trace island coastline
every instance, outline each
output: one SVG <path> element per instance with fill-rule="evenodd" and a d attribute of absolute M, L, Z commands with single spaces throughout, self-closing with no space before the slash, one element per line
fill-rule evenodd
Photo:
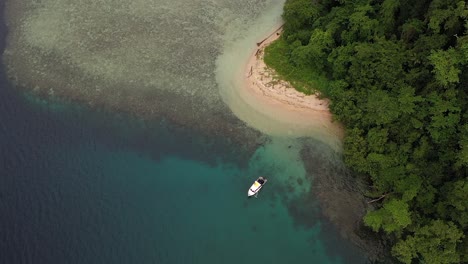
<path fill-rule="evenodd" d="M 320 99 L 319 94 L 307 95 L 296 90 L 294 88 L 289 82 L 277 78 L 275 71 L 272 68 L 268 67 L 264 61 L 265 48 L 280 37 L 282 32 L 282 26 L 258 44 L 257 42 L 257 48 L 253 56 L 251 56 L 246 67 L 246 76 L 248 89 L 252 90 L 257 93 L 260 93 L 269 98 L 283 103 L 291 108 L 296 110 L 303 109 L 307 111 L 312 111 L 320 115 L 331 117 L 331 114 L 328 109 L 329 103 L 329 99 Z"/>
<path fill-rule="evenodd" d="M 284 121 L 286 117 L 289 124 L 302 123 L 307 129 L 300 132 L 308 132 L 307 136 L 323 142 L 337 152 L 333 153 L 323 152 L 318 143 L 313 146 L 308 143 L 301 149 L 300 154 L 304 162 L 308 177 L 314 183 L 311 187 L 312 191 L 306 196 L 311 202 L 319 200 L 323 217 L 336 227 L 341 236 L 349 241 L 363 252 L 369 260 L 375 261 L 386 254 L 386 248 L 382 241 L 363 227 L 362 219 L 365 214 L 367 206 L 363 194 L 363 183 L 353 178 L 347 173 L 343 163 L 331 164 L 330 160 L 341 159 L 336 156 L 332 158 L 327 155 L 340 155 L 345 134 L 345 129 L 342 124 L 334 120 L 329 108 L 330 100 L 325 98 L 321 98 L 319 93 L 308 95 L 296 90 L 290 83 L 280 78 L 273 69 L 267 66 L 264 60 L 265 48 L 276 40 L 280 38 L 284 26 L 277 26 L 275 30 L 261 41 L 257 43 L 257 47 L 253 50 L 244 66 L 243 78 L 244 84 L 241 88 L 241 95 L 245 94 L 251 97 L 253 101 L 260 105 L 271 106 L 274 110 L 274 121 Z M 331 175 L 328 168 L 341 171 L 335 175 Z M 308 160 L 321 160 L 318 165 L 306 161 Z M 284 132 L 278 130 L 274 132 Z"/>
<path fill-rule="evenodd" d="M 264 61 L 264 56 L 265 48 L 280 37 L 282 32 L 282 25 L 257 44 L 257 48 L 253 50 L 244 66 L 243 79 L 243 85 L 240 89 L 240 93 L 243 98 L 257 109 L 279 121 L 287 121 L 287 123 L 294 125 L 308 134 L 330 145 L 333 149 L 337 150 L 341 149 L 341 143 L 344 137 L 344 127 L 338 122 L 333 120 L 333 116 L 329 110 L 329 99 L 322 99 L 318 93 L 310 95 L 305 94 L 296 90 L 291 84 L 279 78 L 274 70 L 266 65 Z"/>

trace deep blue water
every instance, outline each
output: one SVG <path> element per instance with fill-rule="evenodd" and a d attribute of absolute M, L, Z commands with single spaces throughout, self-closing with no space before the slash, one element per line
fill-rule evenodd
<path fill-rule="evenodd" d="M 234 156 L 239 154 L 216 141 L 209 148 L 200 137 L 175 130 L 164 122 L 146 123 L 113 114 L 89 110 L 70 104 L 43 102 L 36 98 L 30 99 L 8 85 L 2 65 L 0 77 L 0 263 L 254 263 L 359 263 L 363 259 L 318 218 L 311 219 L 316 225 L 307 227 L 296 224 L 288 209 L 287 201 L 274 192 L 275 184 L 258 199 L 246 199 L 246 190 L 255 176 L 255 166 L 243 164 Z M 0 31 L 1 51 L 4 47 L 5 28 L 2 24 Z"/>

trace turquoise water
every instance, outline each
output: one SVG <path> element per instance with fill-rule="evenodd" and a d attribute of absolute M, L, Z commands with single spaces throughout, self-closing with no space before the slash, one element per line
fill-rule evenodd
<path fill-rule="evenodd" d="M 246 191 L 253 177 L 233 166 L 220 165 L 211 167 L 193 161 L 180 159 L 175 157 L 168 157 L 156 163 L 129 153 L 117 153 L 109 155 L 109 163 L 123 165 L 108 167 L 110 174 L 116 175 L 115 179 L 119 190 L 126 185 L 125 197 L 120 197 L 122 204 L 129 204 L 124 207 L 125 215 L 145 216 L 141 225 L 151 228 L 142 231 L 138 236 L 153 238 L 154 242 L 147 245 L 158 261 L 169 263 L 247 263 L 251 261 L 262 263 L 280 263 L 301 262 L 312 259 L 325 263 L 336 263 L 325 255 L 322 242 L 317 239 L 319 228 L 307 230 L 296 228 L 287 210 L 278 197 L 273 196 L 274 187 L 270 188 L 265 187 L 264 192 L 260 194 L 258 199 L 246 199 Z"/>
<path fill-rule="evenodd" d="M 102 174 L 109 176 L 100 193 L 109 201 L 102 203 L 102 208 L 109 208 L 107 214 L 114 217 L 118 227 L 122 232 L 124 240 L 135 241 L 133 247 L 122 250 L 130 255 L 135 251 L 135 246 L 141 243 L 142 255 L 146 255 L 145 261 L 149 260 L 161 263 L 247 263 L 253 261 L 260 263 L 305 263 L 312 260 L 322 263 L 345 263 L 343 255 L 328 256 L 325 250 L 326 245 L 321 236 L 321 223 L 315 219 L 314 228 L 297 227 L 284 201 L 285 196 L 278 192 L 285 186 L 271 179 L 276 175 L 270 171 L 270 181 L 257 198 L 248 199 L 245 193 L 256 175 L 250 172 L 256 170 L 251 167 L 243 169 L 231 164 L 219 164 L 211 166 L 192 160 L 181 159 L 175 156 L 167 156 L 157 162 L 130 152 L 109 152 L 101 151 L 91 160 L 98 160 L 103 167 Z M 115 211 L 114 204 L 120 204 L 119 210 Z M 265 149 L 259 149 L 260 154 Z"/>
<path fill-rule="evenodd" d="M 245 163 L 236 158 L 237 154 L 213 141 L 209 144 L 192 134 L 176 133 L 165 123 L 146 124 L 128 119 L 66 106 L 40 105 L 26 101 L 8 88 L 2 88 L 1 125 L 0 153 L 2 172 L 0 190 L 1 195 L 0 206 L 3 215 L 0 227 L 2 249 L 0 263 L 271 263 L 363 263 L 359 253 L 336 235 L 319 215 L 318 206 L 297 199 L 309 190 L 307 179 L 301 179 L 304 170 L 294 151 L 295 143 L 284 139 L 275 139 L 258 149 Z M 265 175 L 270 179 L 257 198 L 246 198 L 247 189 L 258 175 Z M 308 224 L 301 224 L 305 217 Z"/>

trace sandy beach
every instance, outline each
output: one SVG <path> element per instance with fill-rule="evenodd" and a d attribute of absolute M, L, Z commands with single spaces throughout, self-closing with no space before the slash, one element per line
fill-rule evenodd
<path fill-rule="evenodd" d="M 274 70 L 266 66 L 263 59 L 265 47 L 280 37 L 282 28 L 280 27 L 266 38 L 257 44 L 257 48 L 252 52 L 244 68 L 244 84 L 241 88 L 241 94 L 244 99 L 256 109 L 278 121 L 284 123 L 287 135 L 297 135 L 303 136 L 310 132 L 309 136 L 313 136 L 334 146 L 339 145 L 344 133 L 342 126 L 337 122 L 333 122 L 332 115 L 329 110 L 329 101 L 326 99 L 320 99 L 318 94 L 310 95 L 306 95 L 294 89 L 288 82 L 278 79 Z M 284 132 L 285 129 L 271 132 Z"/>
<path fill-rule="evenodd" d="M 249 89 L 273 100 L 281 102 L 290 109 L 295 109 L 312 110 L 315 112 L 321 112 L 320 115 L 330 115 L 328 108 L 329 101 L 325 99 L 319 99 L 318 95 L 306 95 L 294 89 L 292 85 L 286 81 L 278 79 L 274 70 L 267 66 L 264 61 L 264 51 L 267 46 L 280 37 L 282 27 L 274 32 L 257 45 L 258 47 L 253 55 L 250 56 L 249 61 L 246 67 L 246 82 Z"/>

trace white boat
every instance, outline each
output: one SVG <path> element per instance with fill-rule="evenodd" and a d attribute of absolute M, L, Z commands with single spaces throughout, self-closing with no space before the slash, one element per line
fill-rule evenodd
<path fill-rule="evenodd" d="M 250 197 L 256 195 L 267 181 L 267 179 L 262 177 L 259 177 L 252 185 L 249 189 L 248 192 L 248 197 Z"/>

